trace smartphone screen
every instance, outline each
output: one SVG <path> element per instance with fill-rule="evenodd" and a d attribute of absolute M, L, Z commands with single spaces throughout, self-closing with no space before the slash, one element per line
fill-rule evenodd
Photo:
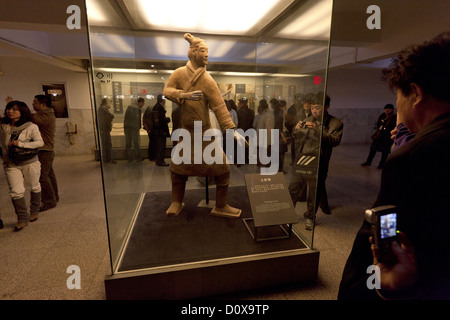
<path fill-rule="evenodd" d="M 382 215 L 379 217 L 380 225 L 380 239 L 383 240 L 398 236 L 397 235 L 397 213 L 390 213 L 388 214 Z"/>

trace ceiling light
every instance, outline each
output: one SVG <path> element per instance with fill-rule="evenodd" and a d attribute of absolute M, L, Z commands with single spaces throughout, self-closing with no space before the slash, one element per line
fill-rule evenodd
<path fill-rule="evenodd" d="M 88 15 L 89 23 L 94 25 L 98 24 L 102 24 L 106 22 L 108 22 L 108 18 L 105 13 L 102 6 L 103 4 L 98 3 L 97 0 L 87 0 L 87 3 L 86 1 Z"/>
<path fill-rule="evenodd" d="M 280 77 L 280 78 L 282 77 L 297 78 L 309 76 L 310 75 L 304 74 L 289 74 L 273 73 L 275 74 L 271 74 L 270 76 L 275 77 Z"/>
<path fill-rule="evenodd" d="M 208 71 L 209 74 L 217 76 L 230 76 L 253 77 L 260 77 L 264 76 L 273 77 L 302 77 L 309 76 L 306 74 L 295 74 L 269 73 L 235 72 L 230 72 L 212 71 Z M 156 73 L 155 70 L 144 69 L 122 68 L 96 68 L 95 71 L 101 71 L 115 73 Z M 163 73 L 170 74 L 174 72 L 174 70 L 159 70 L 158 73 Z"/>
<path fill-rule="evenodd" d="M 330 28 L 333 2 L 330 0 L 318 0 L 309 2 L 291 15 L 295 19 L 287 19 L 285 23 L 281 23 L 282 27 L 277 28 L 276 36 L 283 38 L 306 39 L 310 39 L 325 40 L 329 38 L 330 34 Z"/>
<path fill-rule="evenodd" d="M 159 72 L 156 70 L 142 69 L 124 68 L 96 68 L 96 70 L 101 71 L 109 72 L 114 73 L 114 72 L 119 73 L 154 73 L 152 74 Z M 162 72 L 162 70 L 159 71 Z"/>
<path fill-rule="evenodd" d="M 210 74 L 224 76 L 253 76 L 257 77 L 266 76 L 269 74 L 265 73 L 254 73 L 236 72 L 210 72 Z"/>
<path fill-rule="evenodd" d="M 165 56 L 174 57 L 172 58 L 181 57 L 187 57 L 188 45 L 186 41 L 181 41 L 184 39 L 178 39 L 170 37 L 157 36 L 154 38 L 155 44 L 155 48 L 161 56 Z"/>
<path fill-rule="evenodd" d="M 93 56 L 105 56 L 121 54 L 123 58 L 124 57 L 134 57 L 135 53 L 134 46 L 134 38 L 127 36 L 123 36 L 116 34 L 104 34 L 100 35 L 96 34 L 91 34 L 91 49 Z M 120 51 L 117 49 L 120 48 Z"/>
<path fill-rule="evenodd" d="M 148 27 L 170 31 L 227 34 L 247 34 L 259 24 L 263 23 L 264 25 L 272 19 L 289 5 L 294 0 L 230 0 L 226 1 L 212 0 L 171 0 L 159 1 L 133 0 L 124 0 L 125 4 L 134 17 L 136 21 L 141 21 Z M 269 14 L 271 18 L 267 18 Z"/>

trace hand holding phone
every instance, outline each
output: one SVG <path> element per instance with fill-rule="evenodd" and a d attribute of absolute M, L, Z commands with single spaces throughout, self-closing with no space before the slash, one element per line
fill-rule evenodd
<path fill-rule="evenodd" d="M 365 219 L 372 224 L 372 231 L 373 243 L 378 253 L 378 261 L 388 264 L 396 262 L 396 258 L 391 249 L 391 243 L 397 239 L 398 235 L 397 209 L 395 206 L 387 205 L 366 210 L 365 215 Z"/>
<path fill-rule="evenodd" d="M 407 297 L 413 298 L 420 295 L 420 291 L 411 289 L 416 285 L 418 277 L 418 270 L 413 246 L 411 242 L 403 232 L 398 232 L 397 241 L 391 242 L 391 248 L 393 253 L 396 257 L 397 262 L 394 264 L 386 264 L 382 262 L 378 262 L 376 265 L 380 268 L 380 273 L 381 277 L 380 282 L 382 292 L 377 292 L 384 298 L 391 298 L 383 295 L 390 295 L 389 291 L 394 292 L 394 298 L 397 293 L 401 294 L 396 298 L 401 298 L 402 295 L 406 293 Z M 375 260 L 379 261 L 379 253 L 374 244 L 371 248 Z M 370 241 L 373 243 L 373 237 Z"/>

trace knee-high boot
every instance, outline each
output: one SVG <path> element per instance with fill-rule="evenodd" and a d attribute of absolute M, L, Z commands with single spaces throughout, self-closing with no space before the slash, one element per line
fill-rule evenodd
<path fill-rule="evenodd" d="M 30 221 L 32 222 L 37 220 L 39 215 L 40 208 L 41 202 L 41 192 L 31 192 L 30 207 Z"/>
<path fill-rule="evenodd" d="M 175 216 L 179 214 L 184 205 L 183 201 L 185 192 L 185 188 L 187 179 L 187 177 L 172 173 L 171 175 L 172 185 L 172 202 L 169 208 L 167 209 L 166 214 L 168 215 Z"/>
<path fill-rule="evenodd" d="M 216 188 L 216 207 L 221 208 L 225 207 L 226 203 L 227 205 L 228 186 L 228 185 L 223 186 L 217 185 Z"/>
<path fill-rule="evenodd" d="M 172 201 L 175 202 L 182 202 L 184 198 L 186 182 L 187 181 L 187 177 L 172 173 L 171 175 L 172 187 Z"/>
<path fill-rule="evenodd" d="M 26 202 L 24 197 L 17 199 L 12 199 L 12 202 L 15 209 L 15 212 L 18 218 L 18 222 L 15 226 L 15 231 L 19 231 L 23 229 L 28 223 L 29 219 L 29 214 L 27 209 Z"/>

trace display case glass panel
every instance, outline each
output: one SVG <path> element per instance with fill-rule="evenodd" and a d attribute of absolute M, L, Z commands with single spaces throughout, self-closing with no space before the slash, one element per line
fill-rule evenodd
<path fill-rule="evenodd" d="M 114 2 L 90 0 L 87 4 L 95 111 L 99 140 L 98 147 L 102 168 L 113 274 L 183 266 L 210 261 L 220 261 L 248 256 L 254 259 L 267 254 L 314 248 L 313 237 L 314 227 L 306 229 L 304 212 L 317 210 L 316 192 L 318 167 L 313 160 L 310 167 L 298 169 L 301 162 L 298 152 L 300 144 L 309 143 L 308 157 L 319 159 L 320 155 L 320 130 L 315 130 L 315 138 L 305 143 L 306 135 L 300 125 L 293 136 L 286 124 L 292 110 L 296 109 L 295 126 L 306 101 L 323 108 L 325 100 L 332 4 L 331 0 L 311 1 L 241 1 L 234 4 L 212 1 L 157 2 L 126 0 Z M 143 128 L 144 112 L 153 110 L 175 70 L 187 64 L 189 45 L 182 35 L 187 32 L 204 40 L 209 49 L 206 69 L 224 100 L 232 101 L 240 108 L 242 98 L 255 114 L 254 126 L 263 116 L 261 101 L 266 100 L 271 118 L 263 123 L 266 140 L 259 136 L 255 141 L 248 136 L 249 152 L 244 163 L 236 163 L 241 159 L 235 145 L 224 145 L 229 163 L 230 180 L 227 196 L 228 204 L 243 211 L 237 219 L 210 215 L 222 182 L 211 176 L 189 175 L 186 184 L 183 210 L 176 216 L 167 216 L 166 211 L 172 203 L 172 166 L 160 166 L 152 159 L 152 136 Z M 171 136 L 165 137 L 164 160 L 168 164 L 174 161 L 175 134 L 178 104 L 166 97 L 164 106 Z M 284 209 L 288 217 L 268 225 L 258 221 L 255 215 L 269 213 L 271 217 L 281 215 Z M 129 110 L 134 110 L 139 118 L 138 131 L 128 130 L 126 116 Z M 296 176 L 305 193 L 298 192 L 295 209 L 291 200 L 290 185 Z M 282 124 L 278 133 L 274 128 L 276 115 L 281 115 Z M 273 100 L 286 102 L 280 114 Z M 291 140 L 295 141 L 295 153 L 292 157 Z M 133 138 L 138 140 L 139 146 L 135 151 Z M 143 99 L 143 107 L 139 110 L 138 99 Z M 237 157 L 229 158 L 233 148 Z M 253 125 L 249 132 L 259 133 Z M 223 141 L 233 141 L 225 134 Z M 181 100 L 181 109 L 188 107 Z M 243 8 L 250 4 L 251 9 Z M 317 122 L 322 120 L 320 113 Z"/>

